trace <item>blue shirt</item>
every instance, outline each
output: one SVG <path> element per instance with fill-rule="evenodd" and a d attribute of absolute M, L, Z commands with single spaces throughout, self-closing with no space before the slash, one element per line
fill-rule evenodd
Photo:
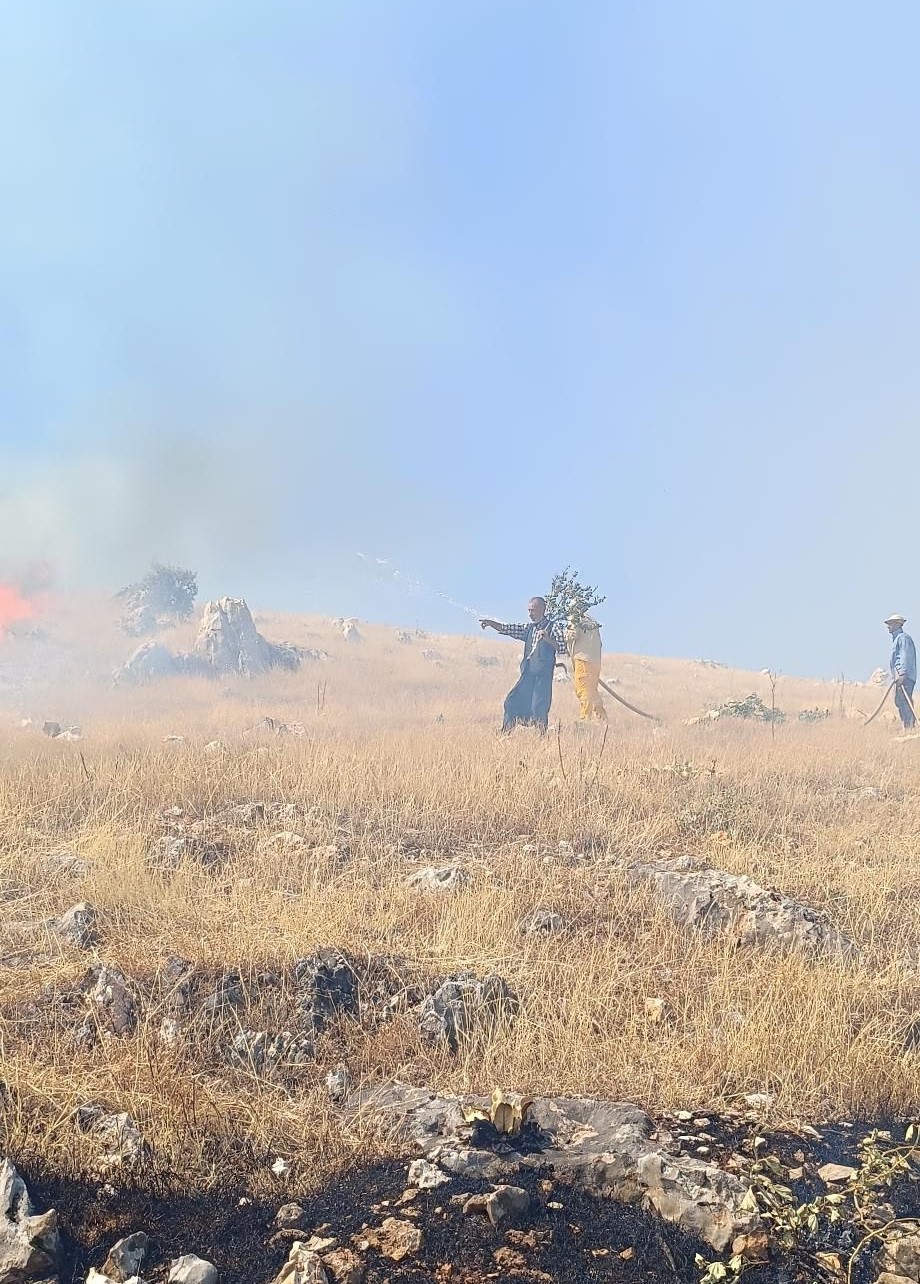
<path fill-rule="evenodd" d="M 901 630 L 893 636 L 893 647 L 890 664 L 890 670 L 893 678 L 901 676 L 911 681 L 916 681 L 917 672 L 916 651 L 913 639 Z"/>

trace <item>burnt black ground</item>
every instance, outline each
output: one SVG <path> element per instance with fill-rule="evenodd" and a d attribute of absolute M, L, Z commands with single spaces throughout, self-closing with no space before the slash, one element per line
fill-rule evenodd
<path fill-rule="evenodd" d="M 608 1281 L 612 1284 L 695 1284 L 700 1275 L 693 1258 L 698 1251 L 710 1260 L 715 1254 L 641 1208 L 595 1198 L 555 1180 L 550 1170 L 522 1174 L 512 1180 L 530 1191 L 533 1206 L 520 1225 L 528 1240 L 492 1228 L 486 1217 L 465 1215 L 452 1197 L 488 1187 L 474 1181 L 459 1179 L 401 1205 L 408 1165 L 406 1160 L 352 1168 L 318 1193 L 305 1195 L 288 1186 L 271 1202 L 248 1202 L 244 1188 L 197 1194 L 170 1190 L 162 1182 L 103 1195 L 95 1184 L 26 1166 L 22 1168 L 40 1208 L 56 1207 L 67 1249 L 61 1284 L 82 1284 L 90 1265 L 99 1266 L 118 1237 L 144 1229 L 155 1243 L 144 1275 L 157 1278 L 156 1266 L 191 1251 L 217 1264 L 222 1284 L 268 1284 L 276 1275 L 295 1236 L 278 1237 L 273 1231 L 273 1219 L 280 1204 L 296 1199 L 307 1210 L 305 1239 L 314 1231 L 335 1235 L 344 1246 L 365 1226 L 377 1226 L 388 1215 L 417 1223 L 425 1236 L 420 1254 L 398 1264 L 369 1252 L 367 1284 L 430 1284 L 434 1281 L 527 1280 L 577 1284 Z M 792 1134 L 769 1134 L 766 1151 L 795 1166 L 795 1151 L 806 1152 L 805 1176 L 793 1186 L 802 1201 L 825 1189 L 814 1173 L 825 1161 L 858 1164 L 858 1143 L 873 1124 L 822 1126 L 820 1140 Z M 849 1251 L 860 1236 L 846 1224 L 822 1234 L 792 1261 L 775 1260 L 745 1272 L 745 1284 L 783 1284 L 816 1279 L 813 1251 Z M 757 1125 L 712 1119 L 706 1127 L 719 1161 L 749 1150 Z M 920 1183 L 904 1178 L 887 1195 L 899 1217 L 920 1216 Z M 855 1284 L 873 1279 L 872 1254 L 866 1253 L 853 1276 Z M 896 1143 L 904 1137 L 904 1124 L 889 1124 Z M 524 1259 L 509 1259 L 509 1248 Z"/>
<path fill-rule="evenodd" d="M 547 1241 L 536 1246 L 510 1245 L 504 1228 L 494 1230 L 484 1216 L 466 1216 L 450 1196 L 488 1188 L 472 1181 L 454 1182 L 419 1196 L 411 1205 L 395 1206 L 405 1190 L 406 1162 L 354 1169 L 317 1195 L 299 1198 L 307 1213 L 307 1229 L 296 1238 L 307 1238 L 311 1231 L 325 1226 L 345 1244 L 365 1225 L 378 1225 L 388 1215 L 404 1218 L 420 1226 L 425 1236 L 421 1253 L 400 1264 L 369 1254 L 368 1284 L 422 1284 L 443 1278 L 443 1266 L 452 1266 L 451 1281 L 536 1278 L 539 1271 L 564 1284 L 609 1280 L 621 1284 L 661 1284 L 679 1279 L 695 1280 L 693 1257 L 699 1247 L 651 1214 L 608 1200 L 600 1200 L 554 1183 L 551 1192 L 541 1189 L 541 1176 L 532 1172 L 520 1179 L 532 1194 L 533 1206 L 521 1227 Z M 123 1191 L 113 1197 L 99 1197 L 94 1187 L 33 1170 L 24 1174 L 40 1207 L 56 1207 L 66 1244 L 66 1263 L 61 1284 L 82 1284 L 90 1265 L 100 1266 L 115 1240 L 135 1230 L 145 1230 L 154 1241 L 150 1265 L 191 1251 L 216 1263 L 222 1284 L 261 1284 L 274 1279 L 295 1236 L 273 1237 L 273 1220 L 279 1204 L 297 1196 L 294 1190 L 274 1203 L 240 1206 L 241 1191 L 196 1196 L 153 1192 L 140 1188 Z M 512 1274 L 495 1263 L 495 1251 L 511 1246 L 526 1257 L 527 1273 Z M 617 1254 L 631 1248 L 635 1256 L 625 1261 Z M 549 1200 L 563 1205 L 560 1210 L 545 1207 Z"/>

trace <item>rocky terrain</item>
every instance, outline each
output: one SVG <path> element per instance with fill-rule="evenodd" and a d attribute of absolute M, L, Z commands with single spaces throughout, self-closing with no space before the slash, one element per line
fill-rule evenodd
<path fill-rule="evenodd" d="M 513 648 L 375 629 L 359 621 L 275 621 L 224 601 L 152 641 L 185 666 L 113 684 L 125 633 L 93 623 L 97 652 L 76 629 L 11 639 L 3 655 L 5 761 L 0 780 L 0 1101 L 4 1168 L 0 1281 L 302 1284 L 458 1280 L 885 1281 L 918 1280 L 917 1144 L 912 1127 L 920 1085 L 920 960 L 912 912 L 920 771 L 883 718 L 864 731 L 852 717 L 863 690 L 789 683 L 786 705 L 822 718 L 695 718 L 741 697 L 753 679 L 713 665 L 615 658 L 609 666 L 629 698 L 660 713 L 654 727 L 616 711 L 609 729 L 573 727 L 571 693 L 559 685 L 554 736 L 497 738 L 494 715 L 516 666 Z"/>

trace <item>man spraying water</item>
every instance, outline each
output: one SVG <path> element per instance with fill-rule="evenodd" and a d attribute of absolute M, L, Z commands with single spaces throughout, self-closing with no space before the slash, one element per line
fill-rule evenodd
<path fill-rule="evenodd" d="M 491 628 L 503 635 L 523 641 L 524 647 L 520 670 L 520 678 L 505 699 L 502 732 L 508 734 L 516 725 L 535 725 L 542 734 L 546 734 L 552 698 L 554 670 L 557 654 L 566 654 L 565 624 L 547 616 L 546 601 L 543 597 L 533 597 L 528 604 L 529 624 L 505 624 L 489 618 L 482 618 L 479 623 L 483 629 Z"/>

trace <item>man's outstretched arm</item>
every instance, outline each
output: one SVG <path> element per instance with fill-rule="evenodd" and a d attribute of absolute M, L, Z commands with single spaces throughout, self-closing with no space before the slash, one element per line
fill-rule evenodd
<path fill-rule="evenodd" d="M 527 626 L 523 624 L 507 624 L 487 618 L 480 619 L 480 624 L 483 629 L 490 628 L 505 636 L 509 636 L 518 640 L 523 640 L 525 636 Z"/>

